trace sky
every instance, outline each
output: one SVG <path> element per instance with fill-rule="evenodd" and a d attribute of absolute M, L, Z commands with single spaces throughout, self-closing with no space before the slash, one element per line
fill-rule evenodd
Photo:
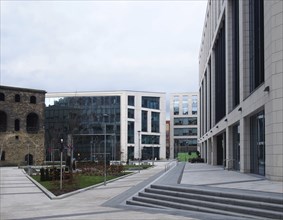
<path fill-rule="evenodd" d="M 48 92 L 102 91 L 121 90 L 127 90 L 174 93 L 183 92 L 198 92 L 198 58 L 206 8 L 206 0 L 171 1 L 167 0 L 152 1 L 132 0 L 124 1 L 112 0 L 101 1 L 89 0 L 85 1 L 43 0 L 39 1 L 19 0 L 1 0 L 1 69 L 0 84 L 3 85 L 46 90 Z"/>

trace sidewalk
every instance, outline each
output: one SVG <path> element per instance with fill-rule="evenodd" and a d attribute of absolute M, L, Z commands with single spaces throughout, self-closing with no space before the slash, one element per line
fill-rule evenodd
<path fill-rule="evenodd" d="M 155 162 L 155 167 L 110 183 L 105 186 L 100 186 L 60 200 L 51 200 L 34 185 L 25 175 L 22 170 L 15 168 L 0 168 L 1 181 L 0 188 L 1 199 L 0 210 L 1 220 L 16 219 L 27 219 L 31 220 L 48 219 L 97 219 L 101 220 L 106 219 L 152 220 L 165 219 L 193 219 L 186 217 L 173 215 L 160 212 L 143 212 L 143 208 L 130 209 L 116 208 L 103 206 L 103 204 L 120 194 L 140 184 L 145 180 L 155 177 L 156 178 L 159 173 L 165 172 L 165 162 Z"/>
<path fill-rule="evenodd" d="M 240 173 L 240 172 L 224 170 L 223 167 L 210 165 L 201 163 L 191 164 L 192 163 L 187 163 L 184 171 L 182 179 L 181 184 L 185 184 L 196 185 L 217 187 L 239 189 L 257 191 L 263 192 L 278 193 L 283 193 L 283 182 L 279 182 L 267 180 L 264 176 L 249 174 Z"/>
<path fill-rule="evenodd" d="M 97 219 L 101 220 L 112 219 L 158 220 L 181 219 L 212 219 L 209 214 L 193 212 L 181 215 L 179 210 L 166 211 L 165 209 L 146 209 L 142 207 L 126 207 L 124 201 L 132 196 L 139 191 L 153 182 L 160 184 L 177 184 L 179 179 L 182 186 L 193 187 L 193 186 L 204 187 L 217 187 L 224 190 L 233 188 L 245 193 L 264 192 L 269 195 L 283 197 L 283 183 L 266 180 L 264 177 L 224 170 L 222 167 L 218 167 L 205 164 L 188 164 L 179 166 L 165 173 L 165 166 L 168 162 L 155 162 L 155 167 L 126 177 L 110 183 L 105 186 L 101 186 L 61 199 L 51 200 L 37 187 L 27 178 L 23 171 L 17 168 L 0 168 L 0 219 L 6 220 L 19 219 L 27 220 L 56 219 Z M 223 219 L 216 216 L 214 219 Z"/>

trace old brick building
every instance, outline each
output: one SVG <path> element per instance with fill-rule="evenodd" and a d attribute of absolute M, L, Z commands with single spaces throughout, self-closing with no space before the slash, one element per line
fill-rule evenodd
<path fill-rule="evenodd" d="M 44 127 L 45 95 L 46 92 L 42 90 L 37 90 L 24 88 L 20 88 L 4 86 L 0 86 L 0 155 L 1 157 L 0 166 L 6 165 L 33 164 L 43 164 L 45 152 L 44 143 Z"/>

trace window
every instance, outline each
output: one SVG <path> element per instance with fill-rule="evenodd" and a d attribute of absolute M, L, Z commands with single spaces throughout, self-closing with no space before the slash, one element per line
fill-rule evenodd
<path fill-rule="evenodd" d="M 189 109 L 188 102 L 188 96 L 183 96 L 183 98 L 182 102 L 183 106 L 182 105 L 183 109 L 183 115 L 188 115 L 188 107 Z"/>
<path fill-rule="evenodd" d="M 160 142 L 160 136 L 154 135 L 142 135 L 142 144 L 159 144 Z"/>
<path fill-rule="evenodd" d="M 159 102 L 160 98 L 158 97 L 142 97 L 142 107 L 147 108 L 153 109 L 157 109 L 161 108 L 159 106 Z"/>
<path fill-rule="evenodd" d="M 174 131 L 174 136 L 196 136 L 197 134 L 197 128 L 175 128 Z"/>
<path fill-rule="evenodd" d="M 249 21 L 250 37 L 249 35 L 250 41 L 250 92 L 254 91 L 260 84 L 264 82 L 264 7 L 263 0 L 250 0 L 249 3 L 249 9 L 250 17 Z"/>
<path fill-rule="evenodd" d="M 0 101 L 5 101 L 5 94 L 4 93 L 0 93 Z"/>
<path fill-rule="evenodd" d="M 226 66 L 225 61 L 226 57 L 225 53 L 225 22 L 223 22 L 221 30 L 219 32 L 219 36 L 214 48 L 215 48 L 215 123 L 219 122 L 225 115 L 226 113 Z"/>
<path fill-rule="evenodd" d="M 232 25 L 232 33 L 233 37 L 232 42 L 233 67 L 232 72 L 233 82 L 233 106 L 236 107 L 239 103 L 239 95 L 240 97 L 239 90 L 239 1 L 232 1 L 232 14 L 233 18 Z"/>
<path fill-rule="evenodd" d="M 20 102 L 20 96 L 21 95 L 17 94 L 15 96 L 15 102 Z"/>
<path fill-rule="evenodd" d="M 193 95 L 192 98 L 192 114 L 195 115 L 197 114 L 198 110 L 198 97 L 195 95 Z"/>
<path fill-rule="evenodd" d="M 5 161 L 5 151 L 1 151 L 1 161 Z"/>
<path fill-rule="evenodd" d="M 135 117 L 135 110 L 133 109 L 128 109 L 128 118 L 130 118 L 134 119 Z"/>
<path fill-rule="evenodd" d="M 160 117 L 160 113 L 156 112 L 152 112 L 151 115 L 151 132 L 159 132 Z"/>
<path fill-rule="evenodd" d="M 27 116 L 26 129 L 28 133 L 33 133 L 38 132 L 39 128 L 39 120 L 38 115 L 34 113 L 31 113 Z"/>
<path fill-rule="evenodd" d="M 128 105 L 131 106 L 135 106 L 135 97 L 133 96 L 128 96 Z"/>
<path fill-rule="evenodd" d="M 179 97 L 178 96 L 174 96 L 173 101 L 173 105 L 174 115 L 179 115 Z"/>
<path fill-rule="evenodd" d="M 142 131 L 147 132 L 148 128 L 147 124 L 148 122 L 148 115 L 147 117 L 148 112 L 146 111 L 142 111 Z"/>
<path fill-rule="evenodd" d="M 36 104 L 36 97 L 35 96 L 31 96 L 30 99 L 30 103 L 32 104 Z"/>
<path fill-rule="evenodd" d="M 174 118 L 174 125 L 197 125 L 197 118 L 195 117 L 190 117 L 186 118 L 182 117 L 183 118 Z"/>
<path fill-rule="evenodd" d="M 15 126 L 14 127 L 15 131 L 19 131 L 20 129 L 20 121 L 21 120 L 17 119 L 15 121 Z"/>
<path fill-rule="evenodd" d="M 0 132 L 6 132 L 7 130 L 7 116 L 5 112 L 4 111 L 0 111 Z"/>
<path fill-rule="evenodd" d="M 128 143 L 134 143 L 134 139 L 135 129 L 134 130 L 135 123 L 131 121 L 128 121 Z"/>

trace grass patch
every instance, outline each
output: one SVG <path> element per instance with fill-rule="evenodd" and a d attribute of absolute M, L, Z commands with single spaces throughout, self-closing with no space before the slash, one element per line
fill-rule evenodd
<path fill-rule="evenodd" d="M 94 185 L 104 182 L 104 176 L 95 176 L 79 174 L 77 175 L 73 175 L 73 179 L 63 180 L 62 185 L 62 190 L 60 190 L 60 181 L 56 180 L 50 181 L 40 181 L 40 176 L 32 176 L 32 178 L 38 182 L 48 190 L 57 196 L 60 195 L 80 189 L 81 189 Z M 121 173 L 121 175 L 119 176 L 107 176 L 106 181 L 117 178 L 124 175 L 126 175 L 129 173 Z"/>

